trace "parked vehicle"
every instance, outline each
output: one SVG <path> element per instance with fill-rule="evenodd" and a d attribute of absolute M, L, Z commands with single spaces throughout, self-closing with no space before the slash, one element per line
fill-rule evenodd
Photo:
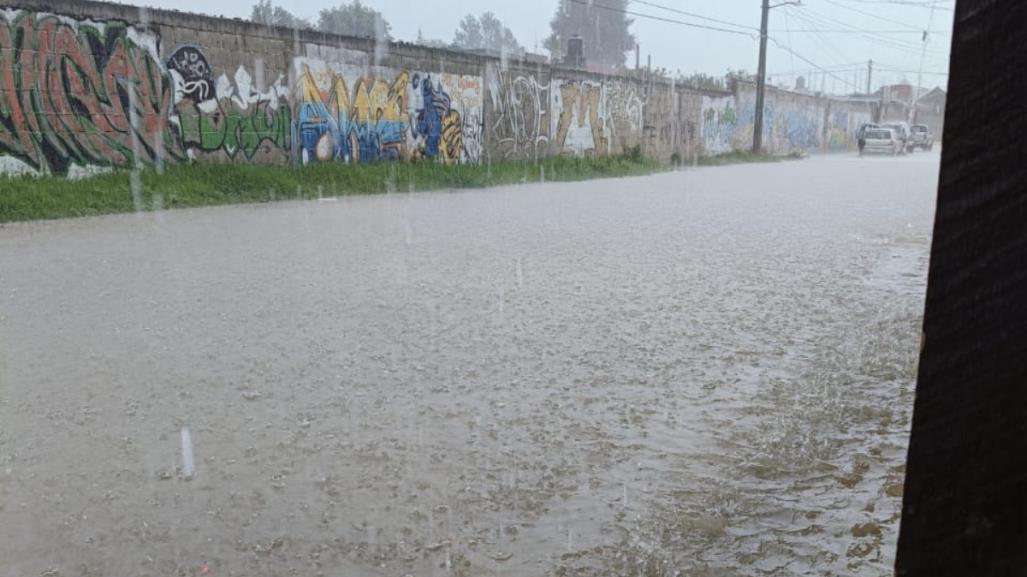
<path fill-rule="evenodd" d="M 868 154 L 881 153 L 893 155 L 899 155 L 904 149 L 904 145 L 894 130 L 887 128 L 875 128 L 865 131 L 864 138 L 864 147 L 860 154 Z"/>
<path fill-rule="evenodd" d="M 929 151 L 933 149 L 934 140 L 934 136 L 930 131 L 929 127 L 925 125 L 913 125 L 911 128 L 911 138 L 907 148 L 910 153 L 917 148 Z"/>
<path fill-rule="evenodd" d="M 911 133 L 909 124 L 905 122 L 893 122 L 883 124 L 879 127 L 889 129 L 895 132 L 896 139 L 901 142 L 901 146 L 900 153 L 904 153 L 908 148 L 911 138 Z"/>

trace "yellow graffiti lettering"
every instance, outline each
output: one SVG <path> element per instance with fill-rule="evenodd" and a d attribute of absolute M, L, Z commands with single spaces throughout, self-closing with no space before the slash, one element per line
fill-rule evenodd
<path fill-rule="evenodd" d="M 441 126 L 441 138 L 440 155 L 441 161 L 445 164 L 457 164 L 461 159 L 461 154 L 463 147 L 463 136 L 461 118 L 458 112 L 454 110 L 449 110 L 443 118 Z"/>

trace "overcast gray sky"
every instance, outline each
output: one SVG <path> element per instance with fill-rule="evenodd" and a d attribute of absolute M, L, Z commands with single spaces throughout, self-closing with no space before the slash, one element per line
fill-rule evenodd
<path fill-rule="evenodd" d="M 875 60 L 874 88 L 905 79 L 915 83 L 921 61 L 922 31 L 930 28 L 922 85 L 929 87 L 947 84 L 948 59 L 954 0 L 802 0 L 802 6 L 783 6 L 771 10 L 768 71 L 774 84 L 793 84 L 798 73 L 833 93 L 850 92 L 858 85 L 860 90 L 865 90 L 868 60 Z M 650 53 L 654 65 L 686 73 L 697 72 L 720 75 L 730 68 L 756 71 L 761 0 L 632 0 L 628 10 L 635 12 L 633 30 L 640 40 L 643 64 Z M 559 0 L 367 0 L 363 2 L 384 13 L 397 39 L 414 40 L 420 29 L 425 37 L 451 41 L 458 22 L 466 13 L 494 12 L 529 50 L 540 48 Z M 129 0 L 125 3 L 244 18 L 249 16 L 254 0 Z M 330 0 L 284 0 L 275 3 L 315 22 L 319 9 L 338 3 Z M 642 15 L 751 33 L 740 35 L 647 18 Z M 607 0 L 589 0 L 601 4 Z"/>

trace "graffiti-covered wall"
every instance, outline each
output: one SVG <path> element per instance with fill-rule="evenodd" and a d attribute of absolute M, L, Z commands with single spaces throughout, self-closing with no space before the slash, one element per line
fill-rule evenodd
<path fill-rule="evenodd" d="M 681 103 L 688 99 L 669 84 L 649 85 L 640 79 L 587 74 L 577 71 L 540 67 L 528 68 L 506 67 L 491 62 L 486 68 L 486 138 L 488 155 L 499 160 L 530 159 L 551 155 L 595 156 L 627 153 L 637 148 L 649 156 L 667 161 L 674 154 L 682 155 L 694 144 L 696 123 L 685 116 L 690 113 Z M 699 114 L 697 103 L 693 114 Z"/>
<path fill-rule="evenodd" d="M 152 31 L 136 29 L 124 23 L 61 17 L 51 14 L 8 9 L 0 14 L 0 153 L 5 157 L 0 167 L 7 172 L 44 172 L 66 173 L 73 167 L 126 166 L 136 160 L 150 162 L 162 153 L 176 159 L 182 154 L 178 141 L 170 137 L 169 120 L 173 89 L 161 63 L 158 35 Z"/>
<path fill-rule="evenodd" d="M 328 161 L 359 162 L 391 160 L 432 159 L 448 164 L 464 162 L 479 163 L 483 155 L 483 89 L 481 77 L 426 70 L 399 69 L 372 64 L 364 52 L 311 45 L 305 50 L 311 55 L 293 59 L 293 73 L 296 78 L 294 144 L 298 159 L 303 164 Z"/>
<path fill-rule="evenodd" d="M 711 154 L 720 154 L 729 152 L 733 150 L 733 138 L 737 123 L 736 102 L 734 96 L 730 94 L 724 95 L 702 95 L 702 132 L 703 146 L 706 153 Z"/>
<path fill-rule="evenodd" d="M 539 67 L 528 69 L 519 69 L 501 66 L 498 62 L 490 62 L 486 69 L 486 85 L 488 96 L 485 105 L 487 150 L 492 157 L 501 160 L 532 160 L 549 155 L 552 111 L 549 68 Z"/>
<path fill-rule="evenodd" d="M 544 63 L 512 62 L 475 54 L 257 25 L 247 22 L 84 0 L 22 0 L 16 7 L 0 8 L 0 173 L 78 175 L 113 169 L 177 162 L 316 163 L 320 162 L 429 161 L 447 164 L 533 159 L 555 155 L 598 156 L 634 152 L 665 161 L 748 148 L 752 138 L 755 88 L 741 83 L 733 94 L 705 94 L 641 75 L 610 76 L 560 68 Z M 767 98 L 764 140 L 769 151 L 839 150 L 851 145 L 853 131 L 869 117 L 855 108 L 814 96 L 770 90 Z"/>
<path fill-rule="evenodd" d="M 873 115 L 870 107 L 867 103 L 855 102 L 846 102 L 838 100 L 830 100 L 826 112 L 824 148 L 829 151 L 835 152 L 847 150 L 852 148 L 856 138 L 856 134 L 860 126 L 872 122 Z"/>
<path fill-rule="evenodd" d="M 791 92 L 769 87 L 765 99 L 762 138 L 764 151 L 775 154 L 783 154 L 798 151 L 842 151 L 854 148 L 856 132 L 861 125 L 871 121 L 872 114 L 868 104 L 811 94 Z M 737 83 L 732 93 L 702 96 L 702 136 L 704 151 L 708 154 L 718 154 L 738 150 L 748 150 L 752 146 L 755 116 L 756 86 L 749 83 Z"/>
<path fill-rule="evenodd" d="M 0 9 L 0 173 L 86 174 L 110 169 L 173 162 L 207 161 L 268 163 L 365 162 L 380 160 L 428 160 L 449 164 L 482 162 L 486 156 L 484 62 L 481 57 L 411 46 L 259 26 L 252 23 L 88 1 L 46 2 L 27 0 L 15 8 Z"/>
<path fill-rule="evenodd" d="M 259 86 L 254 82 L 253 73 L 241 64 L 229 75 L 227 70 L 216 76 L 201 48 L 193 45 L 182 45 L 175 48 L 166 61 L 167 73 L 172 82 L 174 95 L 170 121 L 177 129 L 172 135 L 191 160 L 200 158 L 230 160 L 235 159 L 266 162 L 283 162 L 289 158 L 289 142 L 292 132 L 292 112 L 284 74 L 279 74 L 269 86 Z"/>
<path fill-rule="evenodd" d="M 770 153 L 784 153 L 800 150 L 814 150 L 819 149 L 823 132 L 825 101 L 814 96 L 767 89 L 764 110 L 762 142 L 765 150 Z M 736 120 L 732 140 L 733 147 L 739 151 L 751 147 L 754 129 L 756 92 L 754 84 L 738 83 L 735 90 L 735 98 Z"/>

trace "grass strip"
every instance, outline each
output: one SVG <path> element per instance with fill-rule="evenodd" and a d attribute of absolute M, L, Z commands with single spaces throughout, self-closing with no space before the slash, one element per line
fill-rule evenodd
<path fill-rule="evenodd" d="M 168 165 L 160 174 L 152 167 L 137 171 L 117 171 L 77 180 L 53 176 L 30 176 L 0 177 L 0 223 L 87 216 L 150 210 L 342 196 L 363 194 L 485 187 L 526 182 L 553 181 L 577 181 L 598 178 L 650 174 L 668 168 L 637 154 L 591 158 L 554 157 L 532 162 L 506 162 L 490 164 L 446 166 L 433 162 L 386 162 L 363 164 L 322 163 L 306 166 L 285 166 L 208 163 Z"/>
<path fill-rule="evenodd" d="M 718 166 L 734 164 L 769 162 L 778 162 L 786 160 L 797 160 L 803 158 L 802 154 L 798 152 L 794 152 L 787 155 L 774 155 L 766 153 L 756 154 L 750 151 L 734 151 L 711 156 L 701 157 L 697 159 L 697 165 L 702 166 Z"/>

